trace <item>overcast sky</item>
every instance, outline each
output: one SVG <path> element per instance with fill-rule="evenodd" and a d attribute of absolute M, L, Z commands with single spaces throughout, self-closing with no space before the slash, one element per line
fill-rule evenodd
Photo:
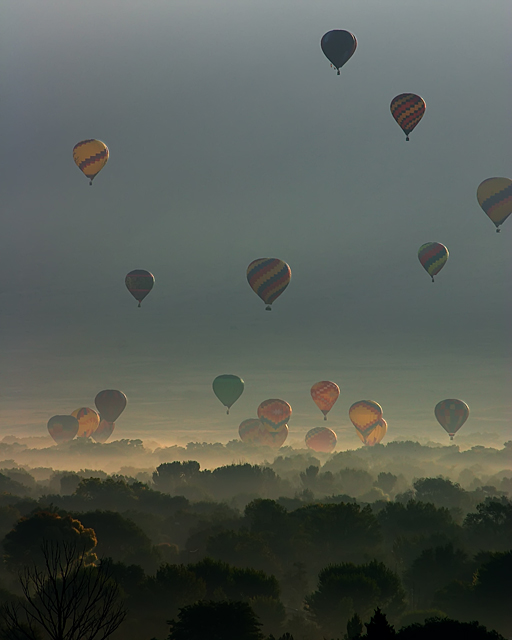
<path fill-rule="evenodd" d="M 213 0 L 94 0 L 84 3 L 49 0 L 6 1 L 0 6 L 1 190 L 0 433 L 45 434 L 48 417 L 92 404 L 98 390 L 118 387 L 128 395 L 130 404 L 117 423 L 115 436 L 228 441 L 264 398 L 281 397 L 293 406 L 289 440 L 300 442 L 307 429 L 324 423 L 308 393 L 312 383 L 326 378 L 339 383 L 342 393 L 329 418 L 334 430 L 352 435 L 347 408 L 365 397 L 381 403 L 391 438 L 445 438 L 432 413 L 437 401 L 455 396 L 468 402 L 472 413 L 464 429 L 484 445 L 486 432 L 505 438 L 511 413 L 510 294 L 512 221 L 498 234 L 475 200 L 478 183 L 491 176 L 510 176 L 510 5 L 500 0 L 389 1 Z M 259 257 L 279 257 L 290 264 L 293 281 L 269 314 L 245 281 L 247 264 Z M 102 139 L 110 149 L 110 160 L 91 187 L 72 161 L 72 146 L 86 137 Z M 402 92 L 417 92 L 427 103 L 427 112 L 408 142 L 388 111 L 391 98 Z M 338 78 L 320 49 L 320 36 L 332 29 L 347 29 L 357 36 L 358 48 Z M 211 380 L 222 372 L 241 375 L 247 388 L 228 418 L 211 391 Z M 433 284 L 416 257 L 420 244 L 441 241 L 451 251 L 448 262 Z M 139 310 L 123 284 L 127 272 L 138 267 L 154 272 L 156 285 Z"/>

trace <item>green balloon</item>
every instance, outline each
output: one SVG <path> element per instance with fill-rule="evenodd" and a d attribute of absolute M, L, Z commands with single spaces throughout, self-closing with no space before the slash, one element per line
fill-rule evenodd
<path fill-rule="evenodd" d="M 227 409 L 228 415 L 230 407 L 235 403 L 244 391 L 244 382 L 240 377 L 228 374 L 224 374 L 215 378 L 212 385 L 214 393 L 217 397 Z"/>

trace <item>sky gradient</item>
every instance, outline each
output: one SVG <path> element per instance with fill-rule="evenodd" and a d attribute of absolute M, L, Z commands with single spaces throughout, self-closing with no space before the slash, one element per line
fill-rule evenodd
<path fill-rule="evenodd" d="M 388 437 L 446 441 L 432 413 L 436 402 L 454 396 L 467 402 L 472 412 L 464 429 L 480 445 L 491 432 L 501 444 L 507 438 L 511 411 L 510 290 L 512 222 L 507 221 L 499 235 L 478 205 L 475 189 L 486 177 L 510 176 L 509 6 L 507 2 L 447 1 L 424 4 L 394 1 L 303 2 L 295 0 L 148 2 L 93 0 L 86 4 L 29 0 L 0 7 L 0 74 L 3 90 L 0 113 L 3 124 L 0 259 L 2 263 L 0 330 L 0 434 L 43 435 L 48 417 L 91 404 L 100 389 L 119 388 L 130 401 L 114 435 L 175 441 L 232 439 L 241 421 L 254 416 L 260 401 L 279 396 L 293 405 L 289 442 L 300 441 L 307 430 L 324 422 L 308 393 L 312 383 L 326 378 L 338 383 L 342 392 L 327 424 L 359 444 L 347 417 L 350 404 L 366 397 L 380 402 L 389 425 Z M 268 314 L 244 278 L 248 263 L 258 257 L 278 257 L 291 265 L 292 283 Z M 86 138 L 100 138 L 110 147 L 110 160 L 91 187 L 71 160 L 74 143 Z M 407 142 L 388 110 L 392 98 L 401 92 L 416 92 L 427 102 L 426 114 Z M 337 77 L 319 48 L 322 34 L 337 27 L 356 34 L 358 49 Z M 226 372 L 242 376 L 247 389 L 228 418 L 211 391 L 212 378 Z M 418 247 L 429 240 L 446 244 L 451 255 L 434 285 L 417 260 Z M 140 309 L 126 290 L 123 277 L 134 268 L 154 273 L 156 285 Z"/>

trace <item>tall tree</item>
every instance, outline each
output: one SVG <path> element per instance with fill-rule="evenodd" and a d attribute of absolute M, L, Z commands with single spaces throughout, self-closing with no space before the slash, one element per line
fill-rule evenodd
<path fill-rule="evenodd" d="M 53 640 L 107 640 L 124 620 L 126 613 L 121 601 L 117 584 L 112 580 L 108 565 L 103 564 L 98 567 L 89 564 L 89 554 L 83 545 L 71 542 L 42 541 L 41 552 L 44 562 L 42 567 L 37 564 L 25 569 L 19 576 L 23 597 L 20 602 L 6 605 L 3 611 L 4 628 L 2 637 L 6 640 L 34 640 L 43 637 Z"/>

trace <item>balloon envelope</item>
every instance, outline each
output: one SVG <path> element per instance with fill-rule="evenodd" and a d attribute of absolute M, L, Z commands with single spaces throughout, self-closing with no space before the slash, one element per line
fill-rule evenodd
<path fill-rule="evenodd" d="M 260 434 L 258 444 L 276 449 L 280 448 L 284 443 L 287 438 L 289 430 L 288 425 L 284 424 L 279 429 L 275 430 L 271 428 L 264 427 Z"/>
<path fill-rule="evenodd" d="M 339 69 L 351 58 L 355 51 L 357 46 L 357 39 L 353 34 L 345 30 L 331 30 L 323 35 L 321 39 L 321 48 L 324 54 L 337 70 L 340 76 Z"/>
<path fill-rule="evenodd" d="M 395 97 L 391 102 L 390 106 L 391 114 L 406 135 L 406 140 L 409 140 L 409 135 L 418 124 L 422 118 L 426 109 L 426 105 L 423 99 L 418 95 L 411 93 L 403 93 Z"/>
<path fill-rule="evenodd" d="M 102 420 L 106 420 L 108 422 L 115 422 L 125 408 L 127 403 L 127 398 L 125 394 L 117 390 L 103 390 L 96 395 L 95 404 Z"/>
<path fill-rule="evenodd" d="M 267 305 L 266 309 L 271 310 L 271 305 L 284 291 L 290 282 L 291 278 L 291 270 L 287 263 L 277 258 L 260 258 L 251 262 L 247 269 L 247 279 L 252 289 L 264 302 Z"/>
<path fill-rule="evenodd" d="M 109 157 L 109 151 L 107 146 L 102 141 L 94 139 L 87 139 L 76 144 L 73 149 L 73 158 L 75 163 L 89 180 L 91 185 L 93 180 L 105 165 Z"/>
<path fill-rule="evenodd" d="M 277 431 L 287 424 L 291 416 L 292 410 L 291 406 L 285 401 L 278 399 L 269 399 L 262 402 L 259 406 L 257 412 L 258 417 L 266 428 L 270 430 Z"/>
<path fill-rule="evenodd" d="M 372 430 L 378 425 L 379 421 L 382 417 L 382 407 L 374 401 L 368 400 L 361 400 L 352 405 L 349 410 L 349 417 L 356 429 L 362 434 L 370 432 Z"/>
<path fill-rule="evenodd" d="M 386 434 L 387 430 L 387 423 L 382 417 L 376 426 L 371 430 L 363 434 L 356 430 L 357 434 L 363 443 L 368 446 L 373 446 L 381 442 Z"/>
<path fill-rule="evenodd" d="M 242 422 L 239 426 L 239 432 L 240 438 L 243 442 L 250 443 L 259 444 L 264 428 L 262 422 L 258 419 L 247 419 Z"/>
<path fill-rule="evenodd" d="M 431 277 L 434 283 L 434 278 L 444 266 L 448 259 L 449 255 L 448 249 L 443 244 L 436 242 L 428 242 L 421 246 L 418 251 L 418 259 L 423 267 Z"/>
<path fill-rule="evenodd" d="M 239 376 L 228 374 L 223 374 L 215 378 L 212 384 L 213 390 L 216 396 L 227 409 L 227 413 L 229 414 L 229 409 L 238 399 L 242 394 L 244 390 L 244 382 Z"/>
<path fill-rule="evenodd" d="M 437 404 L 435 408 L 435 414 L 436 418 L 440 424 L 448 433 L 452 439 L 456 432 L 462 427 L 469 417 L 469 406 L 464 402 L 457 399 L 445 399 Z"/>
<path fill-rule="evenodd" d="M 78 420 L 79 428 L 76 435 L 78 438 L 85 437 L 90 437 L 97 428 L 100 422 L 100 417 L 94 410 L 86 407 L 82 407 L 72 412 L 72 415 Z"/>
<path fill-rule="evenodd" d="M 327 420 L 327 414 L 339 397 L 340 391 L 339 387 L 336 383 L 329 381 L 322 381 L 314 384 L 311 388 L 311 395 L 313 400 L 324 415 L 324 420 Z"/>
<path fill-rule="evenodd" d="M 55 415 L 48 421 L 47 426 L 49 432 L 54 441 L 58 444 L 70 441 L 76 436 L 79 428 L 79 423 L 76 417 L 69 415 Z"/>
<path fill-rule="evenodd" d="M 91 437 L 98 443 L 105 443 L 113 433 L 115 427 L 115 423 L 106 421 L 102 419 L 99 424 L 97 428 L 93 433 Z"/>
<path fill-rule="evenodd" d="M 316 427 L 307 432 L 305 438 L 305 442 L 308 448 L 314 451 L 329 453 L 333 451 L 336 445 L 337 437 L 334 431 L 326 427 Z"/>
<path fill-rule="evenodd" d="M 499 226 L 512 214 L 512 180 L 507 178 L 495 177 L 484 180 L 479 186 L 477 190 L 477 198 L 480 205 L 483 210 L 495 225 L 499 232 Z"/>
<path fill-rule="evenodd" d="M 148 271 L 141 269 L 136 269 L 128 273 L 125 278 L 125 283 L 128 290 L 131 294 L 139 303 L 140 308 L 142 300 L 151 292 L 154 285 L 154 276 Z"/>

